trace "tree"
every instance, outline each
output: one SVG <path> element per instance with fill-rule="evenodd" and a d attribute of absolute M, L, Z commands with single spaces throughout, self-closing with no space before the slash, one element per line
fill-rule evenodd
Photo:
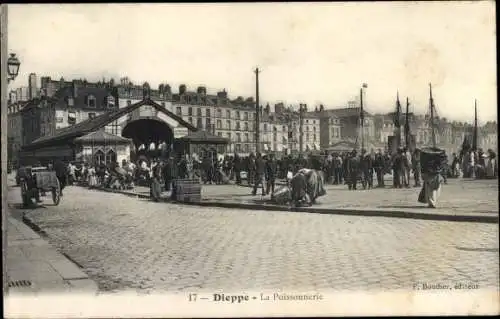
<path fill-rule="evenodd" d="M 324 105 L 322 104 L 320 104 L 319 111 L 322 112 L 324 111 Z"/>

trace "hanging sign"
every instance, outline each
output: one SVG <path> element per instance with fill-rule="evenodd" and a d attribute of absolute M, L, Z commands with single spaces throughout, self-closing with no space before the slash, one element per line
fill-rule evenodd
<path fill-rule="evenodd" d="M 173 129 L 174 137 L 175 138 L 181 138 L 187 135 L 188 135 L 188 129 L 184 127 L 177 127 Z"/>

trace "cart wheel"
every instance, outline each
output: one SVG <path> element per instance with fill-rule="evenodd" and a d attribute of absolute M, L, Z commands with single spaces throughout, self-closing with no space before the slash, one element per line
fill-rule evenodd
<path fill-rule="evenodd" d="M 60 186 L 58 181 L 57 183 L 57 187 L 52 187 L 52 197 L 54 205 L 57 206 L 60 202 Z"/>

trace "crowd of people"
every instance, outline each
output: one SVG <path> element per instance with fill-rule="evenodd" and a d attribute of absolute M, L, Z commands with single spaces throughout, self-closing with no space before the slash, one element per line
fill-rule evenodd
<path fill-rule="evenodd" d="M 359 152 L 355 150 L 348 152 L 324 152 L 317 154 L 299 154 L 293 157 L 289 155 L 278 158 L 273 154 L 262 154 L 258 153 L 243 157 L 238 155 L 219 155 L 207 152 L 200 158 L 196 154 L 170 155 L 149 159 L 143 156 L 134 161 L 88 163 L 84 162 L 77 165 L 73 163 L 65 164 L 59 160 L 48 165 L 50 169 L 55 170 L 61 185 L 61 195 L 65 186 L 76 182 L 85 184 L 91 187 L 101 187 L 123 189 L 131 189 L 136 185 L 151 186 L 153 193 L 172 190 L 174 179 L 197 179 L 203 184 L 227 184 L 232 181 L 238 185 L 249 185 L 252 189 L 251 193 L 255 195 L 259 192 L 263 196 L 275 193 L 277 179 L 289 181 L 301 170 L 309 169 L 321 172 L 322 184 L 346 185 L 349 190 L 380 188 L 388 186 L 395 188 L 421 187 L 426 178 L 422 174 L 420 149 L 412 151 L 400 147 L 394 155 L 380 149 L 368 151 L 363 149 Z M 444 153 L 444 163 L 439 173 L 439 178 L 446 184 L 448 178 L 497 178 L 496 153 L 490 149 L 485 152 L 479 149 L 453 153 L 450 160 Z M 385 175 L 392 174 L 392 185 L 386 185 Z"/>
<path fill-rule="evenodd" d="M 378 188 L 385 187 L 385 175 L 392 174 L 392 188 L 421 187 L 420 149 L 411 152 L 405 148 L 400 148 L 394 156 L 381 150 L 367 152 L 364 148 L 360 151 L 307 154 L 299 154 L 294 157 L 289 155 L 278 158 L 272 154 L 251 153 L 249 156 L 241 157 L 237 154 L 223 156 L 207 152 L 201 159 L 197 155 L 169 156 L 149 160 L 143 156 L 135 162 L 124 160 L 120 164 L 116 162 L 84 163 L 77 165 L 69 163 L 65 169 L 58 168 L 66 171 L 67 183 L 71 184 L 76 181 L 85 182 L 90 186 L 112 187 L 119 184 L 124 188 L 131 188 L 136 184 L 148 185 L 155 174 L 165 183 L 165 189 L 169 190 L 174 179 L 188 179 L 199 178 L 203 184 L 226 184 L 233 180 L 237 185 L 247 184 L 253 187 L 256 194 L 258 186 L 263 187 L 262 194 L 273 193 L 276 179 L 287 179 L 287 175 L 296 173 L 301 169 L 306 168 L 322 171 L 327 184 L 346 185 L 350 190 Z M 477 152 L 469 151 L 457 154 L 453 153 L 450 163 L 442 174 L 445 181 L 449 178 L 497 178 L 496 154 L 490 149 L 484 153 L 480 148 Z"/>

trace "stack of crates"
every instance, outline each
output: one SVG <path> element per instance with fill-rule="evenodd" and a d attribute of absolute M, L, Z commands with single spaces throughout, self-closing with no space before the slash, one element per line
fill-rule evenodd
<path fill-rule="evenodd" d="M 178 179 L 173 181 L 173 188 L 172 199 L 179 202 L 201 202 L 201 182 L 197 179 Z"/>

